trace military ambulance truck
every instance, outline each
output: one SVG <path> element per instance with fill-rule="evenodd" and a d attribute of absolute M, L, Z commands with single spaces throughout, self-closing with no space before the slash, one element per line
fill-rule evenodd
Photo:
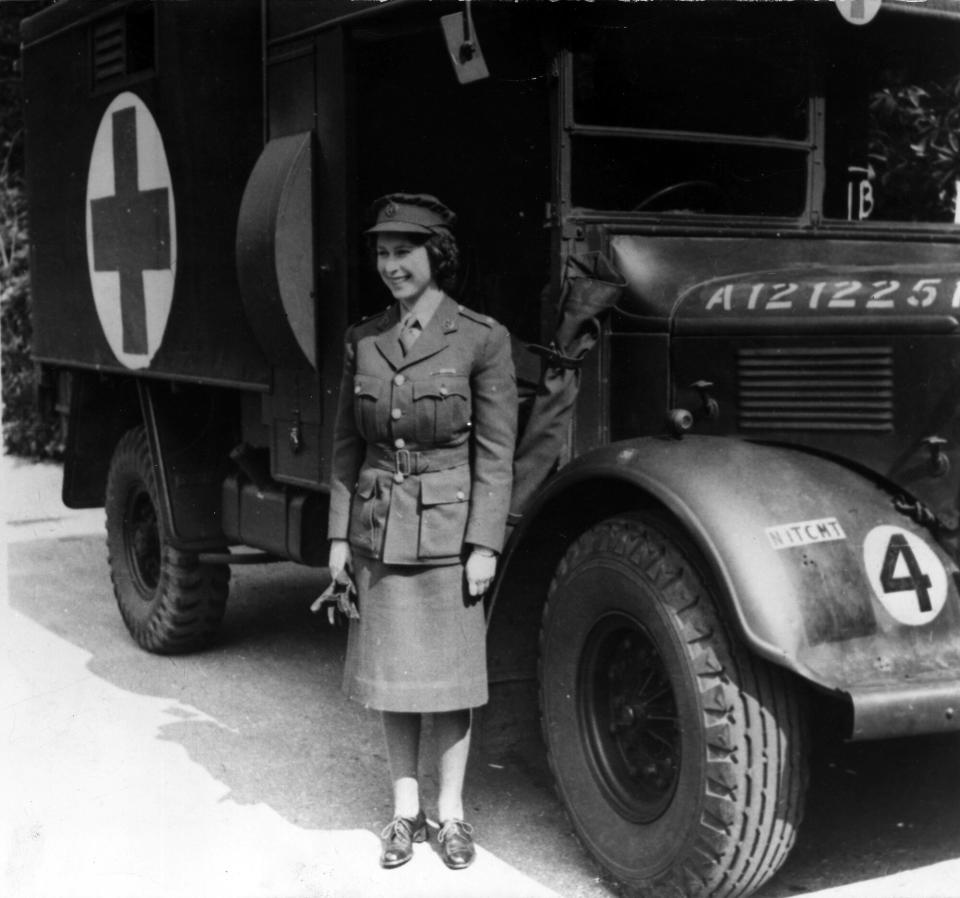
<path fill-rule="evenodd" d="M 446 3 L 417 0 L 60 0 L 22 26 L 36 357 L 68 425 L 63 497 L 69 507 L 106 507 L 108 564 L 119 609 L 134 640 L 151 653 L 198 650 L 215 635 L 234 563 L 283 559 L 323 567 L 331 440 L 346 325 L 386 305 L 361 236 L 368 203 L 388 191 L 434 192 L 459 212 L 464 261 L 459 300 L 505 324 L 514 336 L 524 401 L 510 537 L 488 605 L 492 701 L 531 695 L 521 718 L 539 721 L 556 785 L 582 844 L 611 876 L 640 895 L 745 896 L 775 872 L 791 848 L 802 815 L 810 715 L 850 740 L 933 733 L 960 729 L 960 416 L 960 5 L 953 0 L 762 3 Z M 423 390 L 424 415 L 457 398 Z"/>

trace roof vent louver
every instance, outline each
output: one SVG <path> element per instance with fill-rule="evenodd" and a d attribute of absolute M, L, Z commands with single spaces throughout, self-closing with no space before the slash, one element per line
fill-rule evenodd
<path fill-rule="evenodd" d="M 131 6 L 121 14 L 102 19 L 92 24 L 90 47 L 91 51 L 92 85 L 94 89 L 116 85 L 126 79 L 154 71 L 154 11 L 150 3 Z"/>
<path fill-rule="evenodd" d="M 93 80 L 96 85 L 127 74 L 126 68 L 126 36 L 125 19 L 121 16 L 95 24 L 93 28 Z"/>

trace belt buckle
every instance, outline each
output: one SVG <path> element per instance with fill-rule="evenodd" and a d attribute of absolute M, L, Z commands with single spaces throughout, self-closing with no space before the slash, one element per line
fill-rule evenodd
<path fill-rule="evenodd" d="M 395 451 L 395 472 L 403 476 L 408 476 L 412 473 L 411 460 L 411 454 L 409 450 L 405 449 L 400 449 Z"/>

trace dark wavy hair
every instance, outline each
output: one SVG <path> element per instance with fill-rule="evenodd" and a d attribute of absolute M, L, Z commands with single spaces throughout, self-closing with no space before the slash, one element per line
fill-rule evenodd
<path fill-rule="evenodd" d="M 438 229 L 424 242 L 431 265 L 431 271 L 438 286 L 446 293 L 451 294 L 456 292 L 460 265 L 460 254 L 458 245 L 452 233 L 444 229 Z"/>
<path fill-rule="evenodd" d="M 403 238 L 418 246 L 425 246 L 430 263 L 432 275 L 439 288 L 449 295 L 453 295 L 457 290 L 460 261 L 459 247 L 453 234 L 445 228 L 436 228 L 430 236 L 411 233 L 402 233 Z M 367 247 L 372 260 L 376 262 L 377 233 L 367 235 Z"/>

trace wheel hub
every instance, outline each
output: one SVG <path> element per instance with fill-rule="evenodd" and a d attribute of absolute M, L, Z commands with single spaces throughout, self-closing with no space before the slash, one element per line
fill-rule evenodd
<path fill-rule="evenodd" d="M 595 625 L 585 644 L 579 670 L 580 682 L 578 691 L 583 735 L 592 772 L 611 802 L 625 818 L 635 822 L 648 822 L 660 816 L 669 805 L 675 791 L 680 765 L 680 731 L 674 694 L 664 663 L 652 639 L 640 623 L 627 614 L 618 612 L 606 616 Z"/>
<path fill-rule="evenodd" d="M 148 601 L 153 598 L 152 592 L 159 586 L 161 563 L 161 544 L 156 510 L 148 492 L 142 489 L 133 491 L 129 498 L 125 523 L 127 535 L 127 550 L 129 566 L 139 591 L 144 599 Z"/>

